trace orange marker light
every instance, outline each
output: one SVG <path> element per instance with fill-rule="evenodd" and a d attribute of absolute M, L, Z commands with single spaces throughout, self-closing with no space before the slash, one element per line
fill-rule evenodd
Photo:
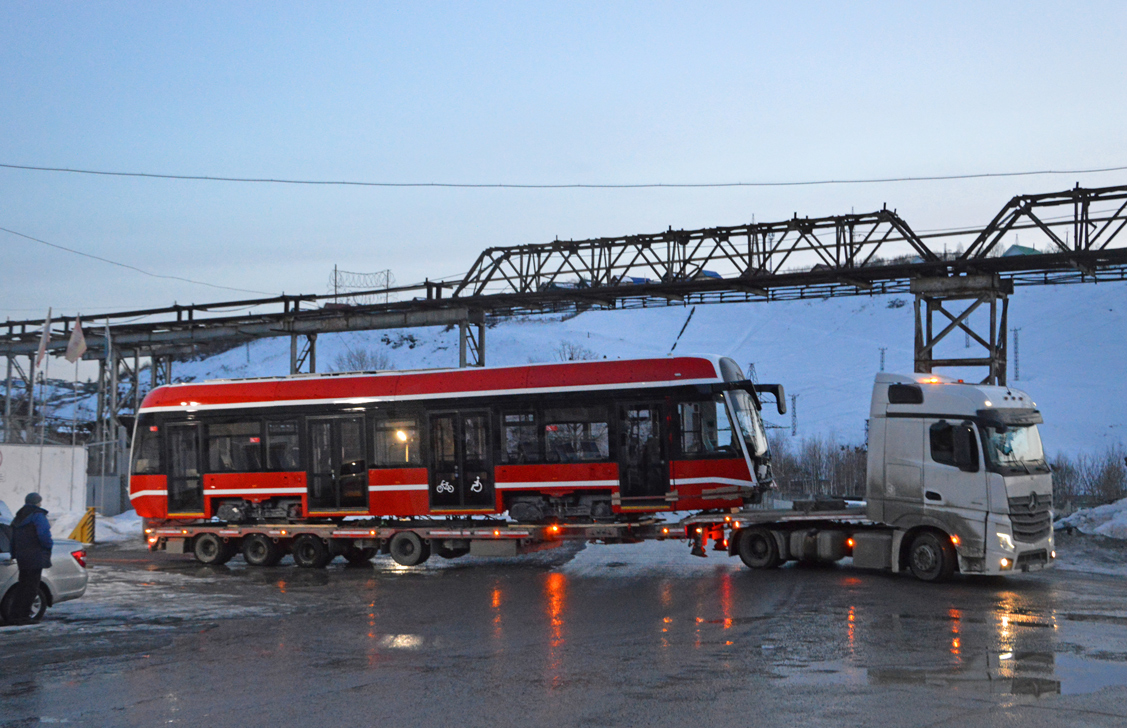
<path fill-rule="evenodd" d="M 953 534 L 952 534 L 950 538 L 951 541 L 953 545 L 958 546 L 962 543 L 960 539 L 957 535 Z"/>
<path fill-rule="evenodd" d="M 498 537 L 500 533 L 499 530 L 494 530 L 494 536 L 497 537 Z"/>
<path fill-rule="evenodd" d="M 849 548 L 853 548 L 855 544 L 854 539 L 852 538 L 847 538 L 846 543 Z"/>

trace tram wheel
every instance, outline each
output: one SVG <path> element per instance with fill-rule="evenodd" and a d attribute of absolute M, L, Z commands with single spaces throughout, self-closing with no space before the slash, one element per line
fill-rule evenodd
<path fill-rule="evenodd" d="M 304 568 L 323 568 L 331 561 L 333 557 L 327 545 L 323 539 L 313 534 L 303 534 L 295 538 L 291 550 L 294 561 L 297 566 Z"/>
<path fill-rule="evenodd" d="M 282 549 L 278 543 L 265 535 L 256 533 L 247 536 L 243 539 L 242 550 L 244 558 L 248 565 L 268 567 L 276 565 L 281 559 L 283 555 Z"/>
<path fill-rule="evenodd" d="M 211 533 L 205 533 L 196 537 L 193 544 L 193 552 L 196 559 L 201 563 L 209 565 L 223 565 L 234 556 L 235 550 L 230 543 L 225 541 L 215 534 Z"/>
<path fill-rule="evenodd" d="M 390 554 L 395 562 L 403 566 L 414 566 L 425 562 L 430 555 L 430 547 L 417 534 L 411 531 L 401 531 L 392 536 L 389 545 Z"/>

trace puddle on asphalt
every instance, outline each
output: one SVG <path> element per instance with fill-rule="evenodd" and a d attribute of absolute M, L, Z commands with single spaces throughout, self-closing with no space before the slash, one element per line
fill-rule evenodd
<path fill-rule="evenodd" d="M 1040 696 L 1058 694 L 1087 694 L 1112 686 L 1127 686 L 1127 663 L 1097 659 L 1062 653 L 1036 652 L 1020 653 L 1004 652 L 969 659 L 963 665 L 933 668 L 899 667 L 862 668 L 843 661 L 814 662 L 798 665 L 779 664 L 775 666 L 775 673 L 781 678 L 807 685 L 925 685 L 933 687 L 984 692 L 988 693 Z"/>

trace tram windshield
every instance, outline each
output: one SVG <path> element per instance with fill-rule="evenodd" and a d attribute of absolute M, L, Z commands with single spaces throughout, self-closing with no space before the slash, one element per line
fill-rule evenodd
<path fill-rule="evenodd" d="M 732 390 L 726 393 L 732 405 L 740 431 L 750 454 L 758 459 L 768 452 L 768 444 L 763 422 L 752 398 L 745 390 Z"/>

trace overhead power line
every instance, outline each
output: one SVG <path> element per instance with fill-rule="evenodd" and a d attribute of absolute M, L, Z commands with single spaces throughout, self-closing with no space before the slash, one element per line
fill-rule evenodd
<path fill-rule="evenodd" d="M 158 274 L 150 272 L 129 264 L 122 263 L 53 243 L 6 228 L 0 227 L 0 231 L 54 248 L 140 273 L 144 275 L 156 278 L 179 281 L 224 290 L 267 295 L 274 295 L 269 292 L 225 286 L 191 279 L 179 276 Z"/>
<path fill-rule="evenodd" d="M 503 189 L 606 189 L 778 187 L 939 181 L 1050 175 L 1103 173 L 1127 170 L 1127 166 L 1063 170 L 1048 170 L 875 178 L 833 179 L 798 181 L 750 182 L 672 183 L 570 183 L 548 184 L 510 183 L 401 182 L 352 181 L 346 180 L 315 180 L 175 174 L 95 170 L 73 168 L 20 165 L 0 163 L 0 168 L 23 170 L 104 176 L 217 182 L 333 186 L 350 186 L 396 188 L 462 188 Z"/>

